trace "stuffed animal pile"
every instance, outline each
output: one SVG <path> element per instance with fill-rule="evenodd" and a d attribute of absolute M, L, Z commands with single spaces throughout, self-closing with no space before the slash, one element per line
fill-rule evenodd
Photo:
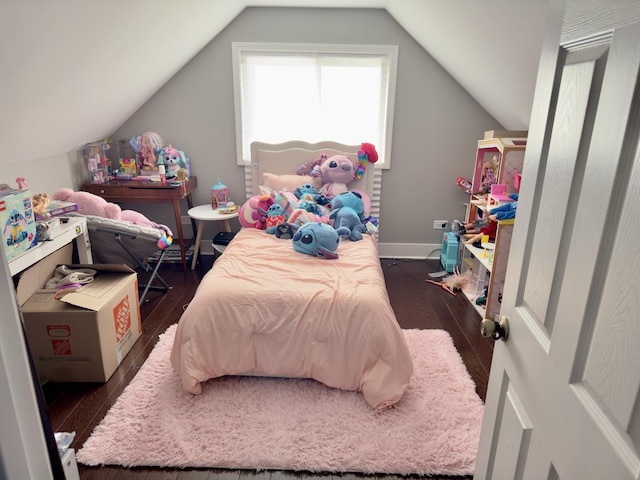
<path fill-rule="evenodd" d="M 370 202 L 366 193 L 355 190 L 349 190 L 349 184 L 363 176 L 367 164 L 378 161 L 378 155 L 373 144 L 363 143 L 359 152 L 357 165 L 344 155 L 321 155 L 319 159 L 301 164 L 296 170 L 297 175 L 321 177 L 323 184 L 320 190 L 309 184 L 300 185 L 293 192 L 272 190 L 266 187 L 261 187 L 262 193 L 248 199 L 240 208 L 239 221 L 243 227 L 260 229 L 279 238 L 292 240 L 295 251 L 323 258 L 338 258 L 336 251 L 341 238 L 356 241 L 362 240 L 365 233 L 377 233 L 377 218 L 367 216 Z"/>
<path fill-rule="evenodd" d="M 142 214 L 133 210 L 122 210 L 119 205 L 107 201 L 102 197 L 83 191 L 74 191 L 68 188 L 63 188 L 52 194 L 52 199 L 60 201 L 71 202 L 78 205 L 78 213 L 85 215 L 92 215 L 130 223 L 141 226 L 164 230 L 165 234 L 158 242 L 158 247 L 164 249 L 171 245 L 173 233 L 166 225 L 159 224 L 150 220 Z"/>

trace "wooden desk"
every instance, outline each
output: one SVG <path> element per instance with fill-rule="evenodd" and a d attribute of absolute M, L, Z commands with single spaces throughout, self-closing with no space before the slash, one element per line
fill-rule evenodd
<path fill-rule="evenodd" d="M 172 186 L 168 183 L 164 184 L 158 182 L 142 181 L 127 181 L 117 180 L 104 184 L 83 184 L 82 190 L 98 195 L 111 202 L 173 203 L 173 207 L 183 268 L 187 272 L 186 248 L 187 249 L 182 229 L 180 200 L 185 199 L 189 208 L 193 208 L 192 192 L 197 188 L 197 176 L 191 176 L 188 181 L 183 182 L 181 186 Z M 193 231 L 197 231 L 195 220 L 191 219 Z"/>

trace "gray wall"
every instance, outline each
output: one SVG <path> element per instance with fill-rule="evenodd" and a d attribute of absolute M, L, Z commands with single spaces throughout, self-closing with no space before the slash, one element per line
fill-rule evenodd
<path fill-rule="evenodd" d="M 196 204 L 209 203 L 209 187 L 220 177 L 230 188 L 232 198 L 238 203 L 244 201 L 244 170 L 236 165 L 231 47 L 231 42 L 289 42 L 399 45 L 399 54 L 392 153 L 392 169 L 383 171 L 380 244 L 392 244 L 391 256 L 428 256 L 441 243 L 442 231 L 433 230 L 433 220 L 460 218 L 464 215 L 465 194 L 456 187 L 456 177 L 472 175 L 476 146 L 484 131 L 503 128 L 384 10 L 361 9 L 249 8 L 242 13 L 113 134 L 113 139 L 124 139 L 152 130 L 191 158 L 192 174 L 197 175 L 199 186 L 194 199 Z M 159 221 L 172 225 L 171 211 L 160 212 L 157 205 L 128 205 Z M 204 234 L 210 236 L 214 233 L 212 224 Z"/>

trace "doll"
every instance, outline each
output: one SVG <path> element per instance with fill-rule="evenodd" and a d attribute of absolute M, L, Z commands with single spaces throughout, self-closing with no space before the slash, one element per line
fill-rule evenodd
<path fill-rule="evenodd" d="M 130 142 L 136 153 L 136 160 L 140 171 L 148 174 L 158 171 L 157 163 L 158 161 L 158 154 L 161 150 L 163 146 L 163 140 L 157 133 L 151 132 L 146 132 L 139 136 L 132 138 Z"/>

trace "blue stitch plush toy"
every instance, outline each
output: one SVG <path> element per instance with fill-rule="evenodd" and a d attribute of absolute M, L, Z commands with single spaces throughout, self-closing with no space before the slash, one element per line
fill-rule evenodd
<path fill-rule="evenodd" d="M 338 258 L 337 250 L 340 240 L 338 234 L 334 228 L 327 224 L 318 222 L 310 222 L 299 227 L 293 237 L 292 241 L 294 250 L 300 253 L 327 259 L 333 259 Z"/>
<path fill-rule="evenodd" d="M 274 203 L 268 207 L 266 214 L 266 233 L 271 234 L 276 234 L 277 226 L 287 222 L 288 215 L 280 204 Z"/>
<path fill-rule="evenodd" d="M 351 191 L 347 191 L 335 196 L 332 202 L 332 210 L 329 218 L 333 221 L 333 225 L 340 237 L 348 238 L 353 241 L 358 241 L 362 239 L 366 229 L 362 222 L 364 214 L 364 205 L 361 197 L 359 193 Z"/>

